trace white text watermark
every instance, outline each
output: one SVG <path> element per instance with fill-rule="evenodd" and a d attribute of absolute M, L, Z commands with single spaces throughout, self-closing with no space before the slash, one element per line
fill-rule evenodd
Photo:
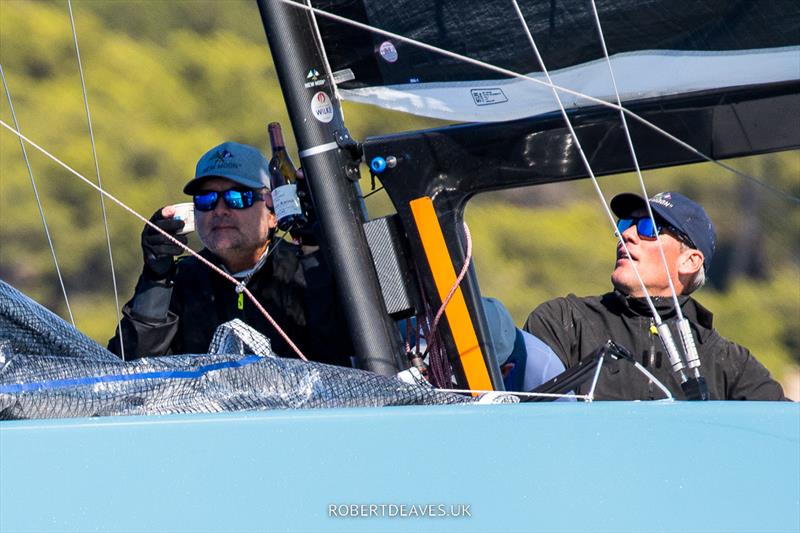
<path fill-rule="evenodd" d="M 327 511 L 329 517 L 340 518 L 472 518 L 471 504 L 447 504 L 439 503 L 417 504 L 372 504 L 368 503 L 360 504 L 329 504 Z"/>

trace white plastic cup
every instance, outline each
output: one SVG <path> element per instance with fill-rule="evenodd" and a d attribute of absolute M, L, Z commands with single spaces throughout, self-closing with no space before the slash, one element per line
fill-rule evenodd
<path fill-rule="evenodd" d="M 170 206 L 174 209 L 175 213 L 173 217 L 178 220 L 183 220 L 185 224 L 183 228 L 177 234 L 184 234 L 189 233 L 195 230 L 195 225 L 194 206 L 192 202 L 186 202 L 177 204 Z"/>

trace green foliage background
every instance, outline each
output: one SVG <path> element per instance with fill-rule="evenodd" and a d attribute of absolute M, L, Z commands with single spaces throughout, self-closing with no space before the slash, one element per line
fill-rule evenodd
<path fill-rule="evenodd" d="M 220 141 L 235 140 L 266 148 L 266 123 L 276 120 L 287 126 L 288 142 L 294 142 L 255 3 L 243 0 L 163 2 L 158 1 L 73 1 L 103 187 L 145 217 L 164 204 L 185 200 L 180 191 L 200 154 Z M 751 348 L 775 375 L 786 380 L 799 374 L 800 354 L 800 210 L 797 203 L 713 165 L 703 164 L 646 173 L 649 191 L 676 189 L 699 199 L 707 206 L 720 234 L 721 251 L 710 276 L 717 283 L 702 290 L 697 298 L 714 311 L 720 333 Z M 540 301 L 566 293 L 595 294 L 608 290 L 614 251 L 611 229 L 593 190 L 587 183 L 571 183 L 484 195 L 469 203 L 466 216 L 475 240 L 475 260 L 483 291 L 504 301 L 519 324 Z M 0 0 L 0 59 L 22 132 L 92 181 L 96 179 L 66 1 Z M 104 344 L 113 331 L 116 312 L 98 193 L 29 146 L 28 152 L 78 328 Z M 17 138 L 5 129 L 0 134 L 0 276 L 66 318 L 67 313 Z M 139 240 L 142 222 L 107 199 L 106 205 L 121 300 L 129 298 L 141 267 Z M 796 152 L 754 157 L 729 163 L 797 198 L 800 193 L 800 156 Z M 436 122 L 346 103 L 344 114 L 355 138 L 440 125 Z M 605 197 L 626 190 L 639 190 L 633 175 L 602 178 Z M 372 217 L 392 211 L 388 200 L 377 193 L 367 201 Z M 11 109 L 3 91 L 0 118 L 11 125 Z M 785 381 L 795 399 L 800 395 L 796 382 Z M 361 185 L 369 191 L 368 178 Z"/>

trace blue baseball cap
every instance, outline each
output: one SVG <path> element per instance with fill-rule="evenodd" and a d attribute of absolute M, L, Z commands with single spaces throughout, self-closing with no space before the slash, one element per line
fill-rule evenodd
<path fill-rule="evenodd" d="M 504 305 L 495 298 L 487 297 L 482 297 L 481 299 L 489 331 L 489 335 L 488 342 L 494 355 L 501 366 L 507 362 L 513 351 L 516 338 L 516 327 L 510 314 Z"/>
<path fill-rule="evenodd" d="M 269 163 L 257 148 L 251 146 L 234 142 L 225 142 L 213 148 L 204 154 L 197 163 L 195 175 L 184 187 L 183 192 L 190 195 L 194 194 L 205 179 L 213 177 L 225 178 L 252 189 L 270 188 Z"/>
<path fill-rule="evenodd" d="M 716 245 L 716 236 L 713 224 L 702 206 L 685 196 L 676 192 L 660 192 L 648 200 L 655 216 L 673 226 L 691 240 L 695 248 L 703 253 L 704 259 L 704 270 L 708 272 Z M 642 196 L 631 193 L 623 193 L 614 197 L 610 203 L 611 209 L 618 218 L 631 218 L 632 214 L 638 210 L 646 210 L 645 202 Z"/>

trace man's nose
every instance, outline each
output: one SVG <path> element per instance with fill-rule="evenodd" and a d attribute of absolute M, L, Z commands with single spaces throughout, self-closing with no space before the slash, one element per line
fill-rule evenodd
<path fill-rule="evenodd" d="M 217 202 L 213 210 L 213 214 L 218 215 L 222 215 L 229 214 L 230 209 L 224 199 L 224 198 L 220 197 Z"/>
<path fill-rule="evenodd" d="M 637 228 L 635 224 L 634 224 L 622 232 L 622 238 L 627 242 L 634 242 L 632 243 L 638 242 L 639 238 Z"/>

